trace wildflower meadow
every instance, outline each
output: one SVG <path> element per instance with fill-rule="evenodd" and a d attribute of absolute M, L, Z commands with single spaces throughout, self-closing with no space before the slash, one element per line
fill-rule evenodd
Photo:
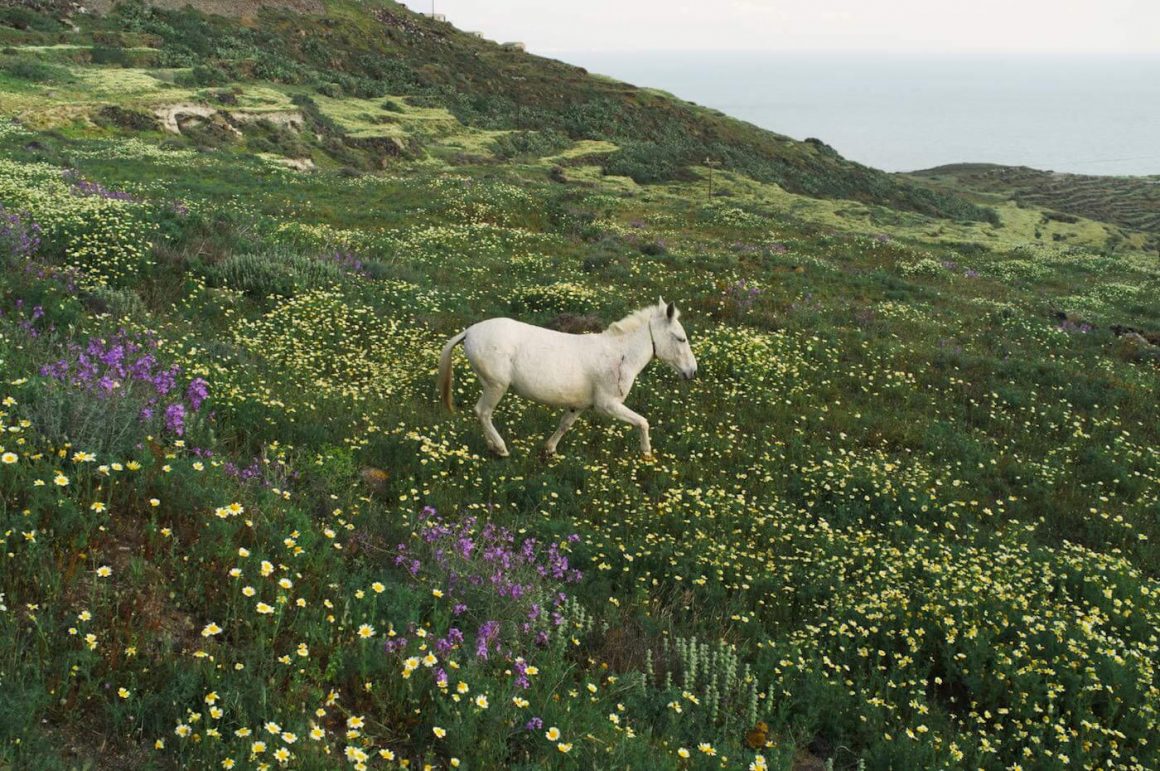
<path fill-rule="evenodd" d="M 1160 760 L 1160 452 L 1157 357 L 1111 328 L 1160 329 L 1160 269 L 1136 240 L 1106 241 L 1107 224 L 1051 220 L 1059 240 L 1037 241 L 1012 203 L 974 220 L 801 194 L 744 169 L 717 169 L 709 199 L 703 167 L 646 185 L 587 159 L 594 141 L 506 134 L 456 102 L 448 114 L 402 90 L 390 93 L 389 125 L 415 139 L 368 171 L 336 144 L 311 173 L 289 168 L 271 156 L 290 139 L 269 124 L 233 144 L 63 122 L 55 130 L 5 119 L 0 134 L 0 768 L 474 769 L 1157 768 Z M 608 325 L 661 296 L 676 302 L 700 367 L 692 382 L 653 362 L 626 402 L 650 420 L 654 456 L 642 457 L 631 426 L 586 413 L 549 458 L 540 451 L 560 415 L 513 394 L 495 414 L 512 456 L 492 457 L 472 409 L 480 386 L 456 352 L 455 413 L 445 412 L 434 389 L 439 352 L 447 338 L 480 319 L 505 315 L 541 325 Z M 353 131 L 361 117 L 303 101 L 293 73 L 260 56 L 220 76 L 180 58 L 138 19 L 134 41 L 163 52 L 171 89 L 222 89 L 243 104 L 287 103 Z M 129 65 L 62 64 L 126 91 L 158 72 Z M 12 91 L 23 99 L 74 86 L 63 80 Z"/>

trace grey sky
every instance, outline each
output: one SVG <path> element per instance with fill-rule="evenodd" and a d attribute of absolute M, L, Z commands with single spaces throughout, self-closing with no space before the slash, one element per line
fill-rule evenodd
<path fill-rule="evenodd" d="M 696 2 L 670 0 L 435 0 L 435 9 L 461 29 L 482 31 L 490 40 L 525 42 L 533 52 L 657 50 L 779 50 L 930 52 L 1045 52 L 1064 53 L 1111 52 L 1160 55 L 1160 0 L 723 0 Z M 432 0 L 405 0 L 408 7 L 430 13 Z"/>

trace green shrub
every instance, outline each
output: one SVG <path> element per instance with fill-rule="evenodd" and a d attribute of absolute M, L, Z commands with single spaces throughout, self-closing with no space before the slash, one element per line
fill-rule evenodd
<path fill-rule="evenodd" d="M 499 136 L 492 142 L 492 149 L 496 156 L 502 159 L 511 159 L 517 157 L 541 157 L 557 153 L 570 146 L 572 142 L 567 136 L 560 132 L 552 130 L 544 131 L 517 131 Z"/>
<path fill-rule="evenodd" d="M 343 275 L 341 270 L 337 265 L 326 263 L 295 253 L 266 252 L 233 256 L 207 271 L 207 279 L 214 285 L 222 286 L 241 291 L 252 297 L 261 298 L 272 296 L 290 297 L 302 291 L 331 285 L 341 282 Z"/>
<path fill-rule="evenodd" d="M 274 153 L 290 158 L 299 158 L 311 156 L 311 147 L 304 142 L 297 132 L 282 126 L 278 126 L 266 120 L 262 120 L 245 127 L 246 142 L 249 147 L 256 152 Z"/>
<path fill-rule="evenodd" d="M 158 129 L 158 122 L 155 117 L 146 113 L 123 108 L 115 105 L 108 105 L 101 108 L 93 118 L 94 122 L 104 127 L 125 129 L 132 131 L 152 131 Z"/>
<path fill-rule="evenodd" d="M 634 141 L 622 144 L 618 151 L 609 156 L 604 165 L 603 170 L 606 175 L 626 176 L 641 184 L 655 183 L 694 178 L 686 166 L 688 159 L 682 148 L 649 141 Z"/>
<path fill-rule="evenodd" d="M 19 57 L 5 61 L 0 65 L 0 70 L 12 77 L 33 82 L 63 82 L 71 79 L 71 75 L 65 67 L 38 60 Z"/>
<path fill-rule="evenodd" d="M 145 314 L 145 306 L 139 295 L 132 288 L 116 289 L 102 286 L 94 288 L 87 292 L 84 298 L 85 305 L 96 314 L 108 314 L 116 319 L 122 319 L 128 317 L 139 317 Z"/>
<path fill-rule="evenodd" d="M 0 26 L 4 26 L 25 31 L 50 32 L 61 32 L 65 27 L 56 19 L 28 8 L 18 7 L 0 9 Z"/>
<path fill-rule="evenodd" d="M 100 65 L 109 65 L 126 66 L 130 64 L 130 59 L 128 54 L 123 47 L 112 45 L 99 44 L 92 47 L 90 54 L 92 63 Z"/>

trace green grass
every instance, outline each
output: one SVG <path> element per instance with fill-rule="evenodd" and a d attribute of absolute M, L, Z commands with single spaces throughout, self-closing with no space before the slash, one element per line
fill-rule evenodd
<path fill-rule="evenodd" d="M 278 766 L 327 769 L 366 757 L 370 767 L 567 768 L 788 768 L 832 761 L 835 768 L 1157 767 L 1160 431 L 1155 420 L 1157 355 L 1114 337 L 1112 324 L 1160 331 L 1160 273 L 1139 232 L 1109 247 L 1119 223 L 1051 218 L 993 197 L 997 223 L 923 215 L 902 201 L 809 197 L 762 176 L 718 170 L 710 200 L 702 167 L 656 185 L 605 174 L 604 161 L 632 136 L 560 138 L 496 121 L 433 88 L 338 100 L 309 85 L 234 72 L 232 84 L 171 89 L 189 100 L 237 91 L 228 111 L 305 113 L 308 129 L 292 136 L 245 126 L 240 140 L 198 148 L 187 138 L 101 127 L 84 118 L 101 105 L 142 110 L 154 97 L 138 71 L 75 65 L 73 73 L 103 93 L 5 91 L 4 116 L 35 109 L 47 128 L 0 122 L 0 369 L 0 689 L 0 768 Z M 510 394 L 495 417 L 513 457 L 491 458 L 471 410 L 479 385 L 457 351 L 454 415 L 439 406 L 433 376 L 443 342 L 478 319 L 505 314 L 543 325 L 566 313 L 615 320 L 662 295 L 679 303 L 700 369 L 692 383 L 654 363 L 626 401 L 650 421 L 656 459 L 644 460 L 627 425 L 585 414 L 548 460 L 538 450 L 560 416 Z M 195 53 L 227 33 L 237 45 L 256 34 L 225 21 L 158 12 Z M 445 29 L 387 5 L 404 22 L 386 36 L 423 63 L 418 35 Z M 126 355 L 171 388 L 123 373 L 106 381 L 115 342 L 142 346 Z M 319 173 L 290 172 L 262 145 L 315 157 Z M 533 60 L 455 37 L 456 46 L 536 71 Z M 357 142 L 377 134 L 401 139 L 407 152 L 386 159 Z M 363 12 L 336 3 L 338 23 L 377 30 Z M 270 13 L 266 30 L 288 28 L 294 17 Z M 865 176 L 826 183 L 856 192 Z M 165 410 L 184 406 L 181 436 Z M 93 376 L 76 374 L 87 346 Z"/>

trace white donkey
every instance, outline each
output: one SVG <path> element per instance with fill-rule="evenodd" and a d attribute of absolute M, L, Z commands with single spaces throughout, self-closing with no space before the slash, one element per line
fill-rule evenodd
<path fill-rule="evenodd" d="M 504 458 L 509 452 L 492 422 L 493 411 L 510 386 L 521 396 L 566 410 L 556 432 L 546 441 L 545 453 L 554 454 L 559 441 L 583 411 L 591 407 L 639 428 L 642 453 L 650 457 L 649 421 L 623 404 L 638 374 L 656 356 L 686 379 L 694 378 L 697 366 L 675 304 L 661 301 L 656 305 L 645 307 L 612 324 L 601 334 L 568 334 L 504 318 L 493 318 L 474 324 L 448 341 L 441 353 L 437 386 L 448 409 L 453 411 L 451 358 L 454 347 L 462 341 L 468 359 L 484 388 L 475 408 L 490 449 Z"/>

